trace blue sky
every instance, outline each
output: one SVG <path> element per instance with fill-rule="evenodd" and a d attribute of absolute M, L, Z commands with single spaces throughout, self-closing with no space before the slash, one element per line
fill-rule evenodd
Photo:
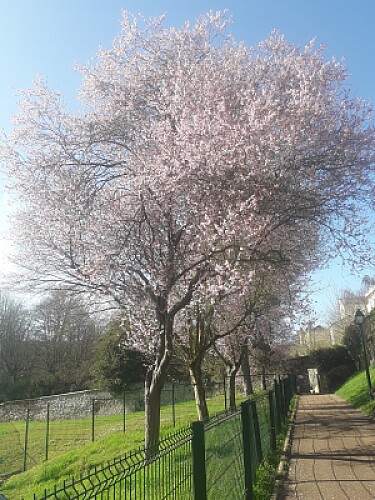
<path fill-rule="evenodd" d="M 166 13 L 168 24 L 178 26 L 188 19 L 193 19 L 211 9 L 216 10 L 229 9 L 236 21 L 231 30 L 237 40 L 243 40 L 249 45 L 254 45 L 266 38 L 273 29 L 278 29 L 292 43 L 303 46 L 313 38 L 327 47 L 327 56 L 334 56 L 338 59 L 344 58 L 350 75 L 349 83 L 354 93 L 362 98 L 375 102 L 375 0 L 283 0 L 191 1 L 165 0 L 133 1 L 119 0 L 0 0 L 0 129 L 11 131 L 11 117 L 17 110 L 17 90 L 29 87 L 35 75 L 42 74 L 46 76 L 50 86 L 63 92 L 70 108 L 75 109 L 77 105 L 75 98 L 81 77 L 73 70 L 74 62 L 83 64 L 96 54 L 99 44 L 108 47 L 118 31 L 121 11 L 125 9 L 133 13 L 140 13 L 148 17 Z M 342 288 L 358 288 L 360 277 L 351 275 L 347 267 L 336 261 L 329 269 L 316 273 L 314 287 L 320 290 L 314 294 L 318 316 L 322 316 L 326 306 Z M 4 227 L 6 216 L 6 198 L 2 188 L 0 194 L 0 227 Z M 0 239 L 0 258 L 8 248 L 6 240 Z"/>

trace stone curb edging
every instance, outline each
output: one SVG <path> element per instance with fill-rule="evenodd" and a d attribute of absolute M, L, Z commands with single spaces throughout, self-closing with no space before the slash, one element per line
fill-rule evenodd
<path fill-rule="evenodd" d="M 290 422 L 281 455 L 279 465 L 277 471 L 275 485 L 271 500 L 282 500 L 283 487 L 288 476 L 291 452 L 293 433 L 295 425 L 296 413 L 298 408 L 299 402 L 299 396 L 297 396 L 297 399 L 293 409 L 290 415 Z"/>

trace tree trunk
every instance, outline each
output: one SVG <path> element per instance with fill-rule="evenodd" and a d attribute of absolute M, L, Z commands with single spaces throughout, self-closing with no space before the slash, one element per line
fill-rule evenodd
<path fill-rule="evenodd" d="M 161 394 L 166 380 L 168 368 L 171 360 L 172 354 L 173 318 L 168 317 L 163 308 L 159 316 L 163 319 L 163 326 L 160 332 L 160 343 L 158 349 L 158 353 L 154 364 L 149 370 L 146 376 L 145 385 L 145 450 L 145 459 L 147 460 L 157 452 L 160 435 L 160 414 Z"/>
<path fill-rule="evenodd" d="M 244 392 L 246 396 L 249 396 L 254 394 L 250 370 L 248 348 L 247 344 L 245 344 L 243 356 L 241 362 L 241 367 L 243 376 L 244 388 Z"/>
<path fill-rule="evenodd" d="M 264 365 L 263 364 L 262 371 L 262 389 L 265 390 L 267 389 L 266 382 L 266 370 Z"/>
<path fill-rule="evenodd" d="M 164 386 L 165 378 L 153 367 L 147 374 L 145 382 L 145 439 L 146 459 L 157 453 L 160 433 L 160 416 L 161 396 L 162 390 Z"/>
<path fill-rule="evenodd" d="M 231 409 L 234 409 L 236 405 L 236 376 L 238 369 L 234 366 L 228 369 L 229 385 L 229 405 Z"/>
<path fill-rule="evenodd" d="M 201 421 L 208 420 L 209 416 L 206 399 L 206 397 L 201 367 L 199 363 L 194 363 L 190 366 L 189 371 L 192 384 L 193 384 L 197 411 L 198 419 Z"/>

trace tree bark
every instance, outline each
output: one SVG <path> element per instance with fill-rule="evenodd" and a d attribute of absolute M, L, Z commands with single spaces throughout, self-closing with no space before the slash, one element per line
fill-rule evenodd
<path fill-rule="evenodd" d="M 145 438 L 146 460 L 158 452 L 158 445 L 160 433 L 160 415 L 161 395 L 165 380 L 165 375 L 159 371 L 155 370 L 154 367 L 147 373 L 145 384 Z"/>
<path fill-rule="evenodd" d="M 189 371 L 191 380 L 193 385 L 197 412 L 198 418 L 201 421 L 208 420 L 209 416 L 203 379 L 200 363 L 194 363 L 190 365 Z"/>
<path fill-rule="evenodd" d="M 230 368 L 228 368 L 229 388 L 229 405 L 231 409 L 234 409 L 236 405 L 236 375 L 238 371 L 239 367 L 234 365 Z"/>
<path fill-rule="evenodd" d="M 146 376 L 145 383 L 145 457 L 146 461 L 157 452 L 160 435 L 160 413 L 161 395 L 167 376 L 167 371 L 171 360 L 172 354 L 173 322 L 173 318 L 171 318 L 164 312 L 166 308 L 162 308 L 160 315 L 162 325 L 160 332 L 160 343 L 158 348 L 158 352 L 155 363 L 149 370 Z"/>
<path fill-rule="evenodd" d="M 248 347 L 245 343 L 243 356 L 241 362 L 241 367 L 243 376 L 244 390 L 244 394 L 247 396 L 253 395 L 254 393 L 251 376 L 250 369 L 249 358 Z"/>
<path fill-rule="evenodd" d="M 262 390 L 264 390 L 264 392 L 267 388 L 266 383 L 266 370 L 264 364 L 262 367 L 262 381 L 261 379 L 262 386 Z"/>

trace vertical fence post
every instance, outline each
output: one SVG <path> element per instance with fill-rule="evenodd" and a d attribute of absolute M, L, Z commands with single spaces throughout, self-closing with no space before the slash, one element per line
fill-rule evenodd
<path fill-rule="evenodd" d="M 201 421 L 192 422 L 192 458 L 193 478 L 194 496 L 194 500 L 207 500 L 206 481 L 205 451 L 205 438 L 204 423 Z"/>
<path fill-rule="evenodd" d="M 277 443 L 276 432 L 276 428 L 275 407 L 275 401 L 274 390 L 269 390 L 268 393 L 269 408 L 270 424 L 270 446 L 272 451 L 276 450 Z"/>
<path fill-rule="evenodd" d="M 287 416 L 290 404 L 292 392 L 292 383 L 291 378 L 289 375 L 286 381 L 286 416 Z"/>
<path fill-rule="evenodd" d="M 285 384 L 285 379 L 281 380 L 280 381 L 280 391 L 281 399 L 280 397 L 281 403 L 281 407 L 283 423 L 285 422 L 286 416 L 286 403 Z"/>
<path fill-rule="evenodd" d="M 126 391 L 124 391 L 123 394 L 123 432 L 127 431 L 126 430 Z"/>
<path fill-rule="evenodd" d="M 257 464 L 258 466 L 261 461 L 262 463 L 263 457 L 261 439 L 259 422 L 257 408 L 256 400 L 251 400 L 250 403 L 250 408 L 253 425 L 254 431 L 255 444 L 257 456 Z"/>
<path fill-rule="evenodd" d="M 47 403 L 46 414 L 46 428 L 45 447 L 45 458 L 46 462 L 48 460 L 49 450 L 49 437 L 50 417 L 50 403 Z"/>
<path fill-rule="evenodd" d="M 289 375 L 290 383 L 290 399 L 291 401 L 294 395 L 295 395 L 297 391 L 296 386 L 296 377 L 293 373 L 293 375 Z"/>
<path fill-rule="evenodd" d="M 227 407 L 227 393 L 226 380 L 226 376 L 224 376 L 223 382 L 224 398 L 224 408 L 226 411 Z"/>
<path fill-rule="evenodd" d="M 297 384 L 297 376 L 295 373 L 293 376 L 293 390 L 294 394 L 297 394 L 298 390 L 296 389 L 298 389 Z"/>
<path fill-rule="evenodd" d="M 27 408 L 26 413 L 25 430 L 24 449 L 23 472 L 24 471 L 26 471 L 27 463 L 28 442 L 29 428 L 30 410 L 31 409 Z"/>
<path fill-rule="evenodd" d="M 173 382 L 172 384 L 172 415 L 173 427 L 176 427 L 176 421 L 175 404 L 175 386 Z"/>
<path fill-rule="evenodd" d="M 275 377 L 274 384 L 275 399 L 276 415 L 276 428 L 277 432 L 280 432 L 281 428 L 281 411 L 280 392 L 280 388 L 279 383 Z"/>
<path fill-rule="evenodd" d="M 297 392 L 297 378 L 295 374 L 290 374 L 289 376 L 291 380 L 291 384 L 292 398 Z"/>
<path fill-rule="evenodd" d="M 92 401 L 91 410 L 91 441 L 94 442 L 95 438 L 95 400 L 93 397 Z"/>
<path fill-rule="evenodd" d="M 241 418 L 242 426 L 243 448 L 244 467 L 245 477 L 245 500 L 253 500 L 253 471 L 251 455 L 251 419 L 249 401 L 244 401 L 246 402 L 241 403 Z"/>
<path fill-rule="evenodd" d="M 265 369 L 263 366 L 262 373 L 262 390 L 267 390 L 266 379 Z"/>

